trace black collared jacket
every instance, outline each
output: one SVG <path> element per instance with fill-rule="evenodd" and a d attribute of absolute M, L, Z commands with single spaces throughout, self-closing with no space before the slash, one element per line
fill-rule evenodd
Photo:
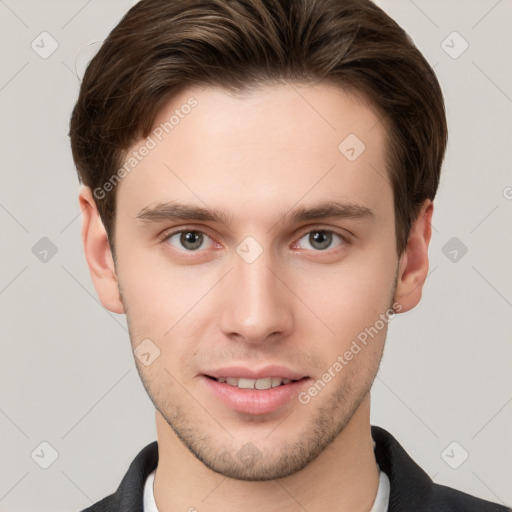
<path fill-rule="evenodd" d="M 372 426 L 372 435 L 376 444 L 375 455 L 380 468 L 388 475 L 390 482 L 390 496 L 388 512 L 512 512 L 510 508 L 483 500 L 445 486 L 434 483 L 429 477 L 411 458 L 392 435 L 380 427 Z M 146 477 L 157 467 L 158 457 L 158 445 L 156 440 L 142 449 L 133 461 L 115 493 L 108 496 L 81 512 L 143 512 L 143 494 Z"/>

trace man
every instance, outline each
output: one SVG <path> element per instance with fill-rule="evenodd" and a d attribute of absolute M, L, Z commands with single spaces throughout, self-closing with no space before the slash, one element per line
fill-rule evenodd
<path fill-rule="evenodd" d="M 370 426 L 370 390 L 381 360 L 389 319 L 418 305 L 427 273 L 433 204 L 448 136 L 441 89 L 431 68 L 400 27 L 371 2 L 350 0 L 142 0 L 117 24 L 86 71 L 70 126 L 73 155 L 83 187 L 80 193 L 85 254 L 99 298 L 110 311 L 126 314 L 137 369 L 156 410 L 157 440 L 139 453 L 116 492 L 86 511 L 327 511 L 502 511 L 506 508 L 433 483 L 386 430 Z"/>

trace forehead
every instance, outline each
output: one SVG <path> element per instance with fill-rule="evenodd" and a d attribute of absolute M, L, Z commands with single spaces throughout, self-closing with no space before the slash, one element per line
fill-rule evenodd
<path fill-rule="evenodd" d="M 218 87 L 189 88 L 173 98 L 159 112 L 149 139 L 140 141 L 128 151 L 126 157 L 134 164 L 118 186 L 118 209 L 129 208 L 134 212 L 155 203 L 180 199 L 200 204 L 224 208 L 228 213 L 236 212 L 262 216 L 274 206 L 290 206 L 295 203 L 329 199 L 345 199 L 362 204 L 370 202 L 375 209 L 380 202 L 392 200 L 392 193 L 385 168 L 386 133 L 378 115 L 363 98 L 328 84 L 307 85 L 294 83 L 266 84 L 246 92 L 234 94 Z M 144 145 L 152 149 L 141 151 Z"/>

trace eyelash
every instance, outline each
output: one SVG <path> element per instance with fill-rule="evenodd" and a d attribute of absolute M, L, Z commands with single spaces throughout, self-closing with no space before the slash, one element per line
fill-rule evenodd
<path fill-rule="evenodd" d="M 331 234 L 339 237 L 341 240 L 340 244 L 333 249 L 329 247 L 324 250 L 312 250 L 313 252 L 320 253 L 332 253 L 337 250 L 338 250 L 344 246 L 352 244 L 350 238 L 346 235 L 332 229 L 318 228 L 308 228 L 308 230 L 301 232 L 300 236 L 298 236 L 297 240 L 293 245 L 297 244 L 304 236 L 312 233 L 319 232 L 327 234 Z M 172 236 L 179 234 L 191 232 L 203 235 L 211 239 L 213 243 L 218 245 L 209 234 L 202 230 L 190 227 L 192 228 L 181 228 L 181 229 L 165 233 L 161 238 L 162 243 L 168 242 Z M 179 249 L 173 248 L 182 253 L 188 253 L 192 255 L 199 253 L 202 249 L 193 250 Z"/>

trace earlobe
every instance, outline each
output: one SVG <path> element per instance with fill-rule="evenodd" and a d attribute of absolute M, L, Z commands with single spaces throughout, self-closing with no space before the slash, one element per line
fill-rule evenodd
<path fill-rule="evenodd" d="M 427 277 L 429 265 L 428 256 L 428 251 L 431 235 L 431 223 L 433 211 L 433 203 L 429 200 L 422 205 L 418 216 L 411 228 L 406 248 L 400 259 L 395 296 L 395 302 L 398 302 L 401 306 L 400 312 L 405 312 L 410 310 L 418 304 L 421 298 L 423 286 Z"/>
<path fill-rule="evenodd" d="M 79 202 L 82 213 L 82 239 L 85 255 L 93 283 L 99 298 L 104 307 L 113 312 L 121 314 L 125 312 L 120 296 L 115 266 L 106 231 L 102 222 L 91 191 L 90 187 L 83 187 L 79 194 Z"/>

